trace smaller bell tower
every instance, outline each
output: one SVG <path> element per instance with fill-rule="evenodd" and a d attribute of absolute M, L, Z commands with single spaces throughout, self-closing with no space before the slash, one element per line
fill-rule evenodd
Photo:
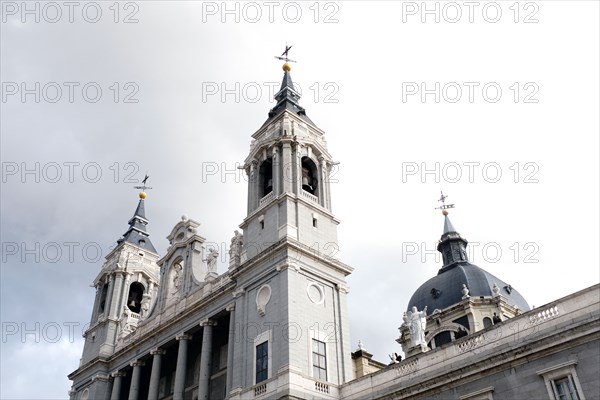
<path fill-rule="evenodd" d="M 133 216 L 128 222 L 129 227 L 121 239 L 117 240 L 117 246 L 107 255 L 105 263 L 92 285 L 97 289 L 89 328 L 84 333 L 85 342 L 80 367 L 89 364 L 89 371 L 102 376 L 109 374 L 102 360 L 114 354 L 117 343 L 137 328 L 138 323 L 150 314 L 155 303 L 159 277 L 158 255 L 146 230 L 147 220 L 145 216 L 145 205 L 146 193 L 142 191 L 139 195 L 139 202 Z M 107 391 L 108 380 L 96 379 L 90 389 L 90 393 L 97 397 L 108 396 Z"/>

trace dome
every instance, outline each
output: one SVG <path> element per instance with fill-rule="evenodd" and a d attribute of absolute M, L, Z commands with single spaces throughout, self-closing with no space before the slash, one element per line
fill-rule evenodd
<path fill-rule="evenodd" d="M 417 289 L 411 298 L 407 308 L 408 311 L 414 306 L 421 311 L 426 305 L 428 315 L 436 309 L 442 310 L 462 301 L 462 285 L 466 284 L 470 297 L 493 296 L 493 287 L 495 283 L 500 290 L 500 294 L 506 299 L 509 304 L 515 305 L 522 311 L 530 310 L 529 305 L 519 292 L 503 281 L 479 267 L 468 262 L 463 262 L 441 269 L 438 275 L 428 280 Z"/>
<path fill-rule="evenodd" d="M 458 233 L 450 221 L 447 211 L 444 215 L 444 230 L 436 249 L 442 254 L 444 264 L 436 276 L 430 279 L 418 288 L 411 298 L 407 308 L 408 311 L 414 306 L 421 311 L 426 305 L 430 314 L 436 309 L 442 310 L 461 302 L 463 296 L 462 292 L 463 284 L 467 286 L 470 297 L 477 297 L 484 296 L 489 297 L 494 295 L 493 288 L 495 283 L 499 290 L 499 294 L 503 296 L 509 304 L 517 306 L 522 311 L 530 310 L 529 306 L 523 297 L 508 284 L 481 268 L 469 262 L 466 250 L 467 240 Z"/>

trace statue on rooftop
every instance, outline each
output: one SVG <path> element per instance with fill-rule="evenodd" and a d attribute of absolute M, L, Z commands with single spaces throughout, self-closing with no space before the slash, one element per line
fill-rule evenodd
<path fill-rule="evenodd" d="M 425 340 L 426 318 L 427 305 L 422 311 L 418 311 L 416 306 L 412 306 L 412 311 L 407 311 L 407 316 L 411 341 L 412 346 L 425 345 L 427 344 Z"/>

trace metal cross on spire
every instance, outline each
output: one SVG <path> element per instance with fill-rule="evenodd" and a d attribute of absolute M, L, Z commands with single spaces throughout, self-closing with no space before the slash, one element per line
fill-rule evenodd
<path fill-rule="evenodd" d="M 288 56 L 288 54 L 293 45 L 288 46 L 286 42 L 286 44 L 285 51 L 280 55 L 282 56 L 275 56 L 276 59 L 282 60 L 286 62 L 297 62 L 297 61 L 289 59 Z"/>
<path fill-rule="evenodd" d="M 149 179 L 149 175 L 146 173 L 144 178 L 142 181 L 142 186 L 134 186 L 135 189 L 140 189 L 143 191 L 147 190 L 148 189 L 152 189 L 152 187 L 148 187 L 146 184 L 148 179 Z"/>
<path fill-rule="evenodd" d="M 441 193 L 440 199 L 438 199 L 438 202 L 440 202 L 443 204 L 440 206 L 435 208 L 435 209 L 439 209 L 443 211 L 452 208 L 454 208 L 455 204 L 445 204 L 446 199 L 448 196 L 443 194 L 443 191 L 439 192 Z"/>

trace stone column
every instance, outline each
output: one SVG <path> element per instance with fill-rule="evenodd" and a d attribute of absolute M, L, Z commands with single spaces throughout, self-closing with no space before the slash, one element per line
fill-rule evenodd
<path fill-rule="evenodd" d="M 292 183 L 294 179 L 293 173 L 292 162 L 292 152 L 291 145 L 289 140 L 284 140 L 286 141 L 282 141 L 282 151 L 281 162 L 283 165 L 283 177 L 282 181 L 283 185 L 281 192 L 296 193 L 296 191 L 292 190 Z"/>
<path fill-rule="evenodd" d="M 248 214 L 256 208 L 258 203 L 256 198 L 258 195 L 257 189 L 258 181 L 258 176 L 257 165 L 255 161 L 251 161 L 248 172 Z"/>
<path fill-rule="evenodd" d="M 101 290 L 102 292 L 103 283 L 101 282 L 97 282 L 99 283 L 95 286 L 96 292 L 94 304 L 94 307 L 90 324 L 91 327 L 95 323 L 99 314 L 100 304 Z"/>
<path fill-rule="evenodd" d="M 159 385 L 161 366 L 162 356 L 167 352 L 162 349 L 157 348 L 150 351 L 150 354 L 153 355 L 151 374 L 149 387 L 148 400 L 158 400 Z"/>
<path fill-rule="evenodd" d="M 276 144 L 273 148 L 273 167 L 272 180 L 273 190 L 274 196 L 278 196 L 281 192 L 280 185 L 281 177 L 281 173 L 285 167 L 280 159 L 278 146 Z"/>
<path fill-rule="evenodd" d="M 183 393 L 185 389 L 185 383 L 187 360 L 187 355 L 188 341 L 191 340 L 192 336 L 187 334 L 182 333 L 175 338 L 179 342 L 175 376 L 174 389 L 173 400 L 183 400 Z"/>
<path fill-rule="evenodd" d="M 329 195 L 329 175 L 328 170 L 327 163 L 324 157 L 319 157 L 320 164 L 320 168 L 321 172 L 320 177 L 320 181 L 319 183 L 321 187 L 320 193 L 321 195 L 321 205 L 326 208 L 330 210 Z"/>
<path fill-rule="evenodd" d="M 129 285 L 131 277 L 132 274 L 130 273 L 125 272 L 126 276 L 124 282 L 124 286 L 122 292 L 123 292 L 121 300 L 119 307 L 119 316 L 122 312 L 124 307 L 126 307 L 129 293 Z"/>
<path fill-rule="evenodd" d="M 201 351 L 198 396 L 198 400 L 208 400 L 210 373 L 210 363 L 212 355 L 212 330 L 216 323 L 216 322 L 209 319 L 205 319 L 200 324 L 203 328 L 202 348 Z"/>
<path fill-rule="evenodd" d="M 142 361 L 138 360 L 130 363 L 133 368 L 132 377 L 130 387 L 129 396 L 128 400 L 138 400 L 139 392 L 139 384 L 141 371 L 141 367 L 146 364 Z"/>
<path fill-rule="evenodd" d="M 111 395 L 111 400 L 119 400 L 121 387 L 122 377 L 126 375 L 126 373 L 117 371 L 112 374 L 113 378 L 114 378 L 113 383 L 113 385 Z"/>
<path fill-rule="evenodd" d="M 232 389 L 233 368 L 234 352 L 235 330 L 235 302 L 226 307 L 226 310 L 230 312 L 229 327 L 228 345 L 227 364 L 226 392 L 226 397 Z"/>
<path fill-rule="evenodd" d="M 117 319 L 120 317 L 121 311 L 119 308 L 120 297 L 120 293 L 122 286 L 123 278 L 122 271 L 116 271 L 115 273 L 114 288 L 111 292 L 110 305 L 110 315 L 109 313 L 111 319 Z"/>
<path fill-rule="evenodd" d="M 105 318 L 109 317 L 110 315 L 111 310 L 110 305 L 111 307 L 112 294 L 114 289 L 115 281 L 115 275 L 113 274 L 109 274 L 107 282 L 108 282 L 108 286 L 107 295 L 105 301 L 105 305 L 104 314 Z"/>

